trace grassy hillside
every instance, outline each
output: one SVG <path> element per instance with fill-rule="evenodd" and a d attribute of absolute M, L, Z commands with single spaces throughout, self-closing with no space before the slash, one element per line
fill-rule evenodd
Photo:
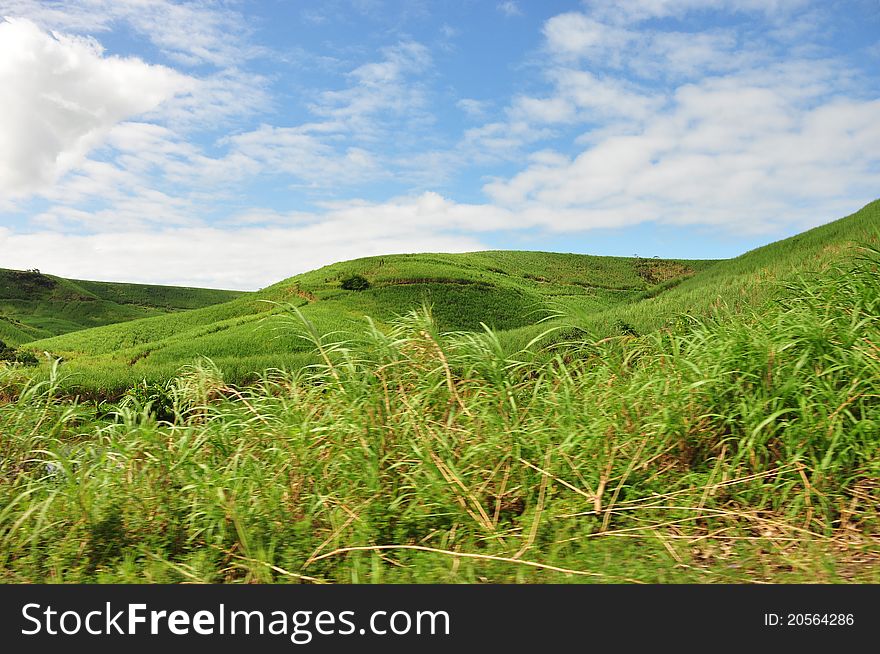
<path fill-rule="evenodd" d="M 234 301 L 189 312 L 117 324 L 30 343 L 27 347 L 60 355 L 85 391 L 100 395 L 113 395 L 142 379 L 163 379 L 174 375 L 180 367 L 204 355 L 222 367 L 229 380 L 241 381 L 269 367 L 297 367 L 313 361 L 310 346 L 285 325 L 285 305 L 297 305 L 322 333 L 361 327 L 367 315 L 383 324 L 424 304 L 432 306 L 435 320 L 442 331 L 481 330 L 481 322 L 501 332 L 531 327 L 564 307 L 591 313 L 634 302 L 713 266 L 713 261 L 650 260 L 534 252 L 484 252 L 467 254 L 428 254 L 373 257 L 335 264 L 294 277 Z M 343 290 L 342 282 L 353 275 L 362 275 L 371 285 L 364 291 Z"/>
<path fill-rule="evenodd" d="M 375 329 L 361 322 L 351 334 L 313 335 L 316 367 L 265 372 L 255 384 L 237 388 L 205 360 L 185 369 L 149 397 L 129 396 L 112 410 L 65 399 L 55 373 L 40 384 L 22 377 L 25 369 L 0 368 L 0 579 L 9 582 L 448 583 L 637 582 L 880 582 L 880 448 L 880 249 L 840 250 L 837 265 L 787 284 L 761 288 L 749 284 L 822 261 L 778 263 L 793 242 L 731 263 L 714 279 L 736 299 L 749 297 L 752 308 L 722 307 L 712 316 L 641 336 L 595 339 L 583 333 L 569 342 L 508 353 L 495 333 L 440 333 L 428 316 L 415 312 Z M 336 294 L 332 267 L 312 274 L 315 292 Z M 877 220 L 865 214 L 843 226 L 859 229 Z M 331 318 L 314 312 L 333 300 L 317 300 L 308 306 L 317 321 Z M 280 296 L 303 289 L 289 283 L 272 289 Z M 711 303 L 708 281 L 694 297 Z M 833 252 L 818 240 L 811 251 Z M 140 321 L 150 329 L 166 321 Z"/>
<path fill-rule="evenodd" d="M 49 368 L 0 367 L 0 560 L 0 582 L 627 582 L 880 582 L 880 448 L 880 203 L 873 203 L 852 216 L 722 263 L 640 260 L 525 253 L 377 257 L 338 264 L 286 280 L 259 293 L 211 307 L 73 333 L 36 343 L 69 358 Z M 70 397 L 71 383 L 102 398 L 149 375 L 161 383 L 134 387 L 118 402 L 97 405 Z M 356 273 L 370 281 L 367 290 L 344 291 L 341 284 Z M 435 318 L 418 310 L 393 316 L 433 298 Z M 552 338 L 525 341 L 549 326 L 559 327 Z M 498 331 L 470 332 L 482 319 Z M 245 387 L 236 383 L 255 370 L 257 378 Z"/>
<path fill-rule="evenodd" d="M 880 224 L 880 202 L 874 202 L 848 217 L 722 262 L 605 257 L 533 252 L 493 252 L 380 256 L 338 263 L 284 280 L 258 293 L 194 311 L 119 324 L 34 342 L 28 346 L 65 357 L 70 382 L 90 396 L 113 396 L 143 379 L 162 380 L 174 376 L 180 367 L 203 356 L 213 359 L 231 383 L 252 379 L 267 368 L 296 368 L 316 361 L 309 345 L 286 324 L 283 303 L 297 305 L 320 333 L 363 328 L 365 315 L 383 323 L 424 303 L 430 304 L 440 331 L 479 330 L 481 321 L 498 332 L 502 348 L 513 353 L 548 329 L 557 328 L 555 339 L 583 333 L 597 337 L 645 334 L 676 321 L 682 315 L 702 316 L 726 306 L 734 310 L 758 305 L 777 292 L 779 283 L 807 270 L 820 270 L 850 257 L 857 244 L 875 241 Z M 366 291 L 343 291 L 340 282 L 353 275 L 363 275 L 371 285 Z"/>
<path fill-rule="evenodd" d="M 74 280 L 28 271 L 0 269 L 0 339 L 9 344 L 18 344 L 85 329 L 227 302 L 240 296 L 241 292 L 220 290 Z"/>

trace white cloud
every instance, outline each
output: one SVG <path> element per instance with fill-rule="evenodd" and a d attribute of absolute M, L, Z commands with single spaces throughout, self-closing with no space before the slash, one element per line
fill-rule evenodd
<path fill-rule="evenodd" d="M 218 140 L 217 146 L 227 151 L 211 157 L 202 147 L 186 140 L 182 133 L 204 125 L 221 126 L 226 119 L 258 110 L 268 104 L 268 96 L 250 74 L 230 68 L 198 79 L 132 59 L 106 57 L 92 38 L 45 34 L 26 19 L 2 23 L 2 30 L 21 35 L 26 41 L 2 38 L 0 54 L 9 54 L 0 65 L 0 101 L 0 146 L 0 189 L 20 197 L 38 192 L 55 205 L 36 219 L 41 224 L 65 225 L 97 230 L 111 225 L 188 224 L 185 214 L 200 215 L 223 196 L 229 198 L 237 185 L 261 174 L 289 176 L 291 183 L 325 189 L 390 177 L 386 160 L 380 161 L 370 148 L 386 148 L 389 142 L 405 148 L 404 139 L 388 137 L 404 123 L 427 119 L 423 89 L 408 78 L 426 70 L 432 62 L 425 46 L 407 41 L 382 50 L 382 59 L 355 67 L 348 76 L 350 87 L 318 94 L 311 107 L 318 120 L 293 127 L 262 126 Z M 100 161 L 86 158 L 95 149 Z M 76 208 L 92 202 L 89 212 Z M 142 122 L 124 120 L 140 114 Z M 44 125 L 43 139 L 35 140 Z"/>
<path fill-rule="evenodd" d="M 237 119 L 254 115 L 272 109 L 273 103 L 269 89 L 269 81 L 265 76 L 236 68 L 227 68 L 198 78 L 190 77 L 187 93 L 174 96 L 144 116 L 145 120 L 160 122 L 182 132 L 192 132 L 206 129 L 212 131 L 230 127 Z"/>
<path fill-rule="evenodd" d="M 272 225 L 228 228 L 202 226 L 190 228 L 143 231 L 123 229 L 88 235 L 73 235 L 50 231 L 22 234 L 0 227 L 0 249 L 9 254 L 3 265 L 21 268 L 37 267 L 49 273 L 93 279 L 195 285 L 225 288 L 256 289 L 295 274 L 341 260 L 379 254 L 434 251 L 468 251 L 486 249 L 475 237 L 453 233 L 454 228 L 472 224 L 491 230 L 504 222 L 507 213 L 472 205 L 459 205 L 433 194 L 376 205 L 365 203 L 337 204 L 321 215 L 295 214 L 287 217 L 272 213 L 264 215 Z M 249 213 L 239 222 L 254 223 L 262 217 Z"/>
<path fill-rule="evenodd" d="M 521 95 L 515 98 L 509 111 L 511 118 L 537 123 L 564 123 L 640 119 L 657 110 L 663 102 L 662 96 L 651 95 L 624 81 L 612 78 L 600 77 L 588 71 L 562 67 L 551 69 L 547 75 L 554 85 L 553 93 L 544 99 Z"/>
<path fill-rule="evenodd" d="M 411 170 L 425 170 L 424 178 L 445 179 L 449 172 L 472 166 L 486 166 L 499 163 L 522 162 L 528 155 L 529 149 L 544 140 L 559 138 L 565 129 L 587 124 L 592 125 L 591 137 L 599 134 L 602 129 L 623 128 L 659 110 L 667 100 L 662 93 L 648 92 L 636 84 L 621 78 L 579 69 L 573 65 L 551 60 L 542 72 L 552 87 L 544 96 L 516 95 L 498 117 L 489 120 L 488 102 L 467 99 L 458 101 L 457 106 L 475 118 L 482 118 L 488 122 L 467 129 L 457 143 L 450 150 L 428 152 L 406 160 Z"/>
<path fill-rule="evenodd" d="M 460 109 L 470 118 L 477 119 L 484 118 L 491 103 L 485 100 L 479 100 L 471 98 L 461 98 L 455 105 Z"/>
<path fill-rule="evenodd" d="M 569 57 L 598 57 L 608 51 L 619 52 L 636 42 L 638 36 L 635 32 L 625 28 L 604 23 L 579 12 L 570 12 L 557 15 L 547 20 L 542 28 L 549 49 L 558 55 Z"/>
<path fill-rule="evenodd" d="M 251 29 L 244 17 L 224 3 L 210 0 L 199 0 L 183 3 L 167 0 L 68 0 L 64 2 L 29 0 L 0 0 L 0 16 L 4 15 L 28 19 L 46 31 L 99 37 L 123 26 L 149 42 L 174 65 L 188 67 L 215 67 L 211 72 L 200 71 L 198 78 L 192 77 L 186 94 L 179 95 L 149 114 L 148 118 L 162 121 L 182 129 L 201 129 L 207 125 L 214 129 L 228 125 L 231 119 L 267 110 L 272 106 L 268 91 L 269 81 L 262 75 L 244 69 L 251 60 L 269 54 L 269 49 L 250 44 Z"/>
<path fill-rule="evenodd" d="M 766 17 L 786 16 L 808 4 L 810 0 L 616 0 L 612 3 L 605 0 L 585 0 L 592 13 L 603 18 L 617 21 L 638 22 L 658 18 L 679 18 L 690 12 L 724 11 L 734 13 L 762 14 Z"/>
<path fill-rule="evenodd" d="M 517 16 L 522 16 L 523 14 L 522 10 L 517 2 L 513 0 L 505 0 L 497 4 L 497 9 L 506 16 L 510 17 Z"/>
<path fill-rule="evenodd" d="M 732 231 L 763 231 L 782 224 L 803 223 L 817 214 L 830 216 L 850 198 L 866 201 L 876 194 L 876 182 L 880 169 L 880 99 L 848 99 L 828 95 L 842 74 L 837 68 L 805 60 L 755 72 L 713 77 L 677 88 L 667 109 L 643 115 L 637 129 L 607 130 L 600 137 L 589 141 L 586 149 L 572 159 L 536 160 L 514 177 L 489 183 L 484 189 L 493 201 L 521 216 L 538 207 L 559 212 L 559 220 L 548 228 L 561 231 L 652 221 L 676 224 L 713 224 Z"/>
<path fill-rule="evenodd" d="M 309 106 L 310 111 L 322 121 L 302 128 L 308 131 L 319 132 L 344 132 L 359 140 L 374 140 L 386 132 L 392 124 L 399 133 L 399 118 L 419 119 L 424 117 L 423 109 L 427 104 L 424 88 L 417 83 L 413 83 L 409 78 L 424 72 L 431 66 L 431 55 L 423 44 L 406 40 L 383 50 L 383 58 L 379 61 L 367 63 L 357 67 L 347 75 L 353 83 L 345 89 L 321 92 Z"/>
<path fill-rule="evenodd" d="M 133 230 L 182 225 L 197 225 L 203 222 L 196 217 L 195 208 L 191 202 L 184 198 L 172 196 L 157 190 L 148 188 L 139 188 L 135 193 L 127 194 L 114 198 L 110 207 L 98 210 L 83 210 L 67 205 L 54 206 L 46 211 L 35 216 L 32 222 L 37 226 L 50 226 L 60 231 L 68 232 L 70 226 L 75 225 L 78 231 L 85 230 L 94 234 L 117 232 L 121 230 Z"/>
<path fill-rule="evenodd" d="M 286 174 L 314 186 L 350 184 L 380 177 L 386 174 L 372 154 L 363 148 L 348 147 L 340 151 L 301 128 L 283 128 L 264 125 L 255 130 L 226 139 L 232 150 L 230 157 L 240 156 L 252 162 L 257 169 L 267 173 Z"/>
<path fill-rule="evenodd" d="M 486 163 L 520 159 L 522 152 L 525 147 L 552 135 L 552 130 L 539 126 L 535 126 L 527 121 L 514 116 L 506 122 L 492 122 L 473 128 L 467 129 L 463 137 L 456 147 L 456 152 L 465 159 L 478 163 Z"/>
<path fill-rule="evenodd" d="M 500 146 L 512 150 L 528 142 L 514 143 L 509 125 L 520 122 L 523 134 L 536 134 L 542 125 L 558 131 L 579 127 L 584 131 L 573 143 L 583 147 L 570 155 L 548 150 L 530 158 L 517 175 L 491 180 L 483 190 L 495 205 L 509 209 L 509 224 L 563 232 L 632 225 L 643 222 L 713 225 L 733 233 L 767 232 L 783 226 L 815 224 L 816 216 L 835 216 L 875 197 L 880 166 L 880 99 L 865 93 L 861 74 L 836 59 L 801 58 L 743 45 L 739 28 L 688 33 L 649 28 L 633 29 L 629 22 L 652 17 L 675 17 L 711 5 L 731 11 L 782 14 L 795 4 L 660 1 L 591 5 L 592 15 L 573 11 L 548 19 L 543 28 L 547 50 L 554 56 L 544 62 L 544 76 L 552 85 L 547 94 L 515 96 L 507 111 L 510 122 L 485 126 L 479 131 L 506 139 Z M 627 21 L 610 22 L 611 15 L 627 17 Z"/>
<path fill-rule="evenodd" d="M 303 21 L 313 25 L 323 25 L 328 21 L 328 17 L 318 10 L 312 9 L 308 9 L 301 11 L 300 15 Z"/>
<path fill-rule="evenodd" d="M 65 173 L 83 162 L 88 152 L 100 144 L 114 125 L 127 118 L 150 111 L 178 93 L 186 92 L 191 80 L 165 67 L 150 65 L 133 58 L 106 57 L 95 40 L 43 32 L 28 20 L 11 19 L 0 23 L 0 192 L 14 198 L 48 188 Z"/>
<path fill-rule="evenodd" d="M 264 51 L 248 44 L 247 38 L 251 30 L 241 15 L 218 2 L 199 0 L 184 3 L 167 0 L 0 0 L 0 15 L 15 16 L 28 18 L 45 29 L 93 35 L 110 31 L 120 24 L 124 24 L 149 41 L 173 61 L 188 65 L 210 64 L 221 67 L 234 67 Z"/>
<path fill-rule="evenodd" d="M 53 224 L 93 229 L 114 228 L 124 224 L 131 226 L 190 224 L 197 221 L 211 201 L 220 201 L 234 189 L 232 182 L 248 172 L 256 172 L 256 164 L 237 155 L 215 160 L 203 154 L 199 148 L 181 138 L 168 128 L 145 122 L 122 122 L 108 131 L 104 140 L 105 144 L 96 154 L 113 156 L 102 159 L 87 158 L 52 185 L 42 190 L 39 195 L 53 205 L 49 209 L 33 219 L 44 224 L 51 220 Z M 88 206 L 88 211 L 76 208 Z"/>
<path fill-rule="evenodd" d="M 601 21 L 580 12 L 570 12 L 551 17 L 543 27 L 547 50 L 565 65 L 583 63 L 590 68 L 629 72 L 649 81 L 665 78 L 696 78 L 709 73 L 726 72 L 769 62 L 770 54 L 767 44 L 753 45 L 741 43 L 733 29 L 717 29 L 698 32 L 689 32 L 629 27 Z"/>
<path fill-rule="evenodd" d="M 63 2 L 34 0 L 0 0 L 0 14 L 29 19 L 45 30 L 99 37 L 123 26 L 150 43 L 175 66 L 214 66 L 216 70 L 193 80 L 189 93 L 166 104 L 149 117 L 169 121 L 177 127 L 198 128 L 208 124 L 216 128 L 232 118 L 267 109 L 271 106 L 267 91 L 268 80 L 261 75 L 242 69 L 252 60 L 270 53 L 269 49 L 253 45 L 249 40 L 253 31 L 242 14 L 230 8 L 227 3 L 204 0 L 177 2 L 169 0 L 67 0 Z"/>
<path fill-rule="evenodd" d="M 461 31 L 458 29 L 448 24 L 442 24 L 439 29 L 441 34 L 444 39 L 449 40 L 453 39 L 460 35 Z"/>
<path fill-rule="evenodd" d="M 248 131 L 223 138 L 218 144 L 227 148 L 227 153 L 218 159 L 190 156 L 191 172 L 197 176 L 209 172 L 213 178 L 220 172 L 239 173 L 237 178 L 258 174 L 290 176 L 292 183 L 318 189 L 336 188 L 394 177 L 393 163 L 400 160 L 394 151 L 417 147 L 418 139 L 407 135 L 411 126 L 431 122 L 425 89 L 411 78 L 431 68 L 431 57 L 427 47 L 415 42 L 405 41 L 384 49 L 380 60 L 359 65 L 348 73 L 349 86 L 338 90 L 319 92 L 308 107 L 315 120 L 288 127 L 264 124 Z M 176 167 L 185 176 L 185 165 Z"/>

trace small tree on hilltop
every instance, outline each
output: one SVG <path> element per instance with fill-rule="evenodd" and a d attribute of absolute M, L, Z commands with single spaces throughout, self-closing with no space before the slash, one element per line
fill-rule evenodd
<path fill-rule="evenodd" d="M 345 290 L 361 291 L 370 288 L 370 283 L 366 278 L 360 275 L 356 274 L 342 280 L 341 284 L 341 288 Z"/>

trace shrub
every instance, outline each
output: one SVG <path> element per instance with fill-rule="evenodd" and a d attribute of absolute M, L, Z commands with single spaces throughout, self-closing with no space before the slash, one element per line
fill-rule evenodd
<path fill-rule="evenodd" d="M 621 320 L 616 320 L 615 325 L 616 329 L 623 335 L 630 336 L 639 336 L 638 331 L 630 324 L 626 322 Z"/>
<path fill-rule="evenodd" d="M 174 402 L 173 394 L 169 384 L 161 384 L 144 380 L 135 386 L 128 389 L 118 404 L 122 407 L 129 407 L 141 410 L 145 410 L 157 420 L 163 422 L 174 423 L 175 419 Z"/>
<path fill-rule="evenodd" d="M 361 291 L 370 288 L 370 283 L 365 277 L 355 274 L 342 280 L 341 284 L 341 288 L 345 290 Z"/>
<path fill-rule="evenodd" d="M 36 366 L 39 362 L 36 356 L 33 352 L 29 351 L 17 351 L 15 355 L 15 361 L 23 365 L 30 366 Z"/>
<path fill-rule="evenodd" d="M 0 340 L 0 360 L 9 363 L 17 363 L 28 366 L 34 366 L 38 364 L 38 359 L 31 351 L 18 350 L 5 344 L 6 343 Z"/>

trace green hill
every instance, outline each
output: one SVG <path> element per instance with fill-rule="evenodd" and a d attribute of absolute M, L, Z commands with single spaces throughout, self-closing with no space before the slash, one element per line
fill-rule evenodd
<path fill-rule="evenodd" d="M 735 309 L 755 305 L 770 297 L 777 284 L 803 271 L 822 268 L 844 259 L 857 243 L 874 240 L 880 224 L 880 202 L 874 202 L 848 217 L 724 261 L 646 259 L 535 252 L 492 251 L 463 254 L 419 254 L 370 257 L 334 264 L 284 280 L 256 293 L 192 311 L 105 326 L 29 343 L 26 347 L 62 356 L 82 389 L 99 395 L 114 394 L 142 379 L 165 379 L 201 356 L 213 359 L 230 382 L 242 382 L 271 367 L 299 367 L 313 361 L 312 349 L 285 320 L 284 305 L 297 305 L 320 333 L 361 330 L 366 315 L 382 323 L 425 303 L 430 305 L 440 331 L 479 330 L 481 322 L 498 331 L 505 348 L 514 352 L 551 326 L 575 328 L 599 336 L 647 333 L 675 321 L 681 314 L 704 315 L 721 305 Z M 367 290 L 343 290 L 342 281 L 357 274 L 369 281 Z"/>
<path fill-rule="evenodd" d="M 665 583 L 879 583 L 880 373 L 880 202 L 851 216 L 724 262 L 661 261 L 515 252 L 375 257 L 328 266 L 221 305 L 67 334 L 31 344 L 65 356 L 60 368 L 0 366 L 0 582 L 114 583 L 530 583 L 595 581 Z M 473 329 L 480 320 L 497 327 L 496 333 L 440 333 L 425 314 L 390 317 L 431 300 L 440 329 Z M 297 305 L 314 326 L 310 345 L 284 319 L 283 300 Z M 116 402 L 93 404 L 146 377 L 170 379 L 159 385 L 138 384 Z M 521 344 L 550 325 L 561 328 L 528 351 Z M 222 370 L 203 360 L 181 370 L 200 355 L 210 355 Z M 262 370 L 254 384 L 234 384 Z M 387 323 L 366 324 L 365 312 Z"/>
<path fill-rule="evenodd" d="M 83 370 L 82 383 L 106 391 L 119 390 L 142 378 L 163 378 L 174 374 L 179 367 L 203 355 L 212 359 L 235 381 L 270 367 L 298 366 L 310 359 L 309 346 L 283 323 L 284 305 L 297 305 L 321 332 L 360 328 L 366 315 L 382 323 L 423 304 L 431 305 L 439 328 L 444 331 L 477 330 L 482 322 L 503 332 L 532 326 L 561 307 L 575 307 L 582 311 L 599 312 L 631 302 L 714 265 L 713 261 L 648 260 L 555 253 L 497 251 L 462 254 L 426 254 L 371 257 L 335 264 L 284 280 L 261 291 L 229 302 L 184 313 L 117 324 L 30 343 L 27 347 L 62 355 L 73 370 Z M 365 276 L 371 287 L 360 291 L 343 290 L 341 282 L 354 275 Z"/>
<path fill-rule="evenodd" d="M 638 333 L 648 333 L 684 314 L 695 316 L 703 315 L 720 306 L 735 310 L 760 307 L 762 303 L 779 294 L 779 286 L 803 274 L 823 271 L 852 259 L 860 245 L 877 244 L 880 237 L 880 199 L 870 203 L 855 213 L 796 235 L 758 248 L 732 259 L 725 260 L 683 281 L 673 289 L 625 306 L 615 307 L 601 313 L 579 317 L 591 331 L 605 334 L 613 332 L 614 325 L 621 321 L 631 324 Z"/>
<path fill-rule="evenodd" d="M 0 269 L 0 340 L 14 345 L 85 329 L 180 311 L 200 308 L 229 301 L 240 296 L 241 292 L 209 289 L 73 280 L 31 271 Z"/>

